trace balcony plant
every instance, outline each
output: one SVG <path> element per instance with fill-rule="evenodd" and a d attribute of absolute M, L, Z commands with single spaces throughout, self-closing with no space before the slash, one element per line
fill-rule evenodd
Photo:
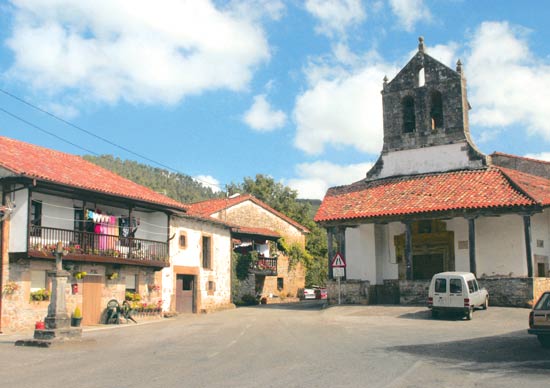
<path fill-rule="evenodd" d="M 33 301 L 48 301 L 50 297 L 50 293 L 48 290 L 44 289 L 40 289 L 30 293 L 30 300 Z"/>
<path fill-rule="evenodd" d="M 80 327 L 82 316 L 80 308 L 77 306 L 71 316 L 71 326 L 74 327 Z"/>
<path fill-rule="evenodd" d="M 20 287 L 16 282 L 12 281 L 8 281 L 4 286 L 2 292 L 6 295 L 11 295 L 15 293 L 19 290 Z"/>

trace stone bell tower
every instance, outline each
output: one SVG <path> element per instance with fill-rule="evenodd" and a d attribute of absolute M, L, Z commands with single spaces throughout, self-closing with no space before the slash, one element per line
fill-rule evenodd
<path fill-rule="evenodd" d="M 470 137 L 468 114 L 470 107 L 467 98 L 466 80 L 463 74 L 461 61 L 457 61 L 456 70 L 451 69 L 427 54 L 424 45 L 424 40 L 420 36 L 417 53 L 390 82 L 384 77 L 382 95 L 383 103 L 384 141 L 381 155 L 374 167 L 367 174 L 367 180 L 393 176 L 464 169 L 481 168 L 486 165 L 486 156 L 477 150 Z"/>

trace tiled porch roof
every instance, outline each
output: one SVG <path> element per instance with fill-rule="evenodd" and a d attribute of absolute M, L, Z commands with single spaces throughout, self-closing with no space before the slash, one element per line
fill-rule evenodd
<path fill-rule="evenodd" d="M 493 167 L 481 170 L 471 170 L 398 177 L 372 181 L 360 181 L 353 184 L 329 189 L 315 217 L 315 221 L 322 222 L 337 220 L 373 218 L 455 210 L 520 207 L 550 203 L 550 184 L 548 180 L 513 171 Z M 544 188 L 540 186 L 544 182 Z"/>
<path fill-rule="evenodd" d="M 165 206 L 173 209 L 186 210 L 186 205 L 122 177 L 114 173 L 85 160 L 79 156 L 65 153 L 23 142 L 9 138 L 0 136 L 0 167 L 12 172 L 14 176 L 18 176 L 50 182 L 58 184 L 141 201 Z"/>

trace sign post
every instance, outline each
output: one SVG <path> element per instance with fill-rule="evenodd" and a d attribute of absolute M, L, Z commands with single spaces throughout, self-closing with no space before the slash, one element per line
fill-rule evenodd
<path fill-rule="evenodd" d="M 341 278 L 345 276 L 345 271 L 346 263 L 344 257 L 339 251 L 334 257 L 331 262 L 331 266 L 333 273 L 333 277 L 336 277 L 338 286 L 338 304 L 341 305 Z"/>

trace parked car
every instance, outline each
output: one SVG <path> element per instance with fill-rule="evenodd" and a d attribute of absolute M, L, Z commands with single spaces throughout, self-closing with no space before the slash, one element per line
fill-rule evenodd
<path fill-rule="evenodd" d="M 315 297 L 315 299 L 326 300 L 328 295 L 327 290 L 325 287 L 314 287 Z"/>
<path fill-rule="evenodd" d="M 304 288 L 302 292 L 301 299 L 315 299 L 315 290 L 312 288 Z"/>
<path fill-rule="evenodd" d="M 533 308 L 529 315 L 529 326 L 528 333 L 531 334 L 536 335 L 538 340 L 543 347 L 550 348 L 550 292 L 544 292 L 541 296 Z"/>
<path fill-rule="evenodd" d="M 437 318 L 440 313 L 447 312 L 461 313 L 470 321 L 473 317 L 473 312 L 475 308 L 487 309 L 489 304 L 489 296 L 487 290 L 479 287 L 478 283 L 474 275 L 468 272 L 442 272 L 434 275 L 430 283 L 428 299 L 428 306 L 432 312 L 432 317 Z"/>

